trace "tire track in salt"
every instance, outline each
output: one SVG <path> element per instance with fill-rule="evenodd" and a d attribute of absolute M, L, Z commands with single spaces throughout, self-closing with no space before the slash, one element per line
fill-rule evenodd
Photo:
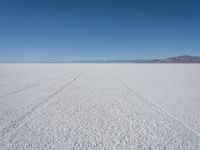
<path fill-rule="evenodd" d="M 137 97 L 148 106 L 154 110 L 161 116 L 169 122 L 174 121 L 182 127 L 186 129 L 192 133 L 197 137 L 200 139 L 200 133 L 194 129 L 186 125 L 177 119 L 172 115 L 164 110 L 162 108 L 155 104 L 146 97 L 135 91 L 130 87 L 122 80 L 118 77 L 117 78 L 116 73 L 111 72 L 111 73 L 113 76 L 115 78 L 124 85 L 127 89 L 129 91 L 135 96 Z M 199 149 L 200 147 L 198 139 L 196 139 L 196 149 Z"/>
<path fill-rule="evenodd" d="M 88 71 L 85 71 L 81 73 L 68 82 L 66 83 L 56 91 L 52 94 L 48 96 L 45 100 L 39 103 L 23 115 L 21 116 L 17 119 L 12 122 L 7 126 L 0 131 L 1 138 L 4 138 L 5 135 L 9 133 L 13 130 L 17 129 L 20 125 L 34 113 L 39 109 L 40 109 L 46 105 L 47 105 L 49 101 L 50 103 L 50 100 L 61 92 L 67 87 L 79 79 L 82 75 L 86 73 Z"/>
<path fill-rule="evenodd" d="M 170 92 L 176 93 L 176 94 L 180 96 L 184 96 L 190 99 L 191 99 L 191 98 L 196 100 L 199 101 L 200 99 L 199 97 L 189 94 L 187 94 L 182 91 L 180 91 L 177 89 L 164 85 L 161 83 L 153 81 L 140 77 L 142 76 L 137 76 L 135 77 L 139 80 L 142 80 L 150 84 L 152 84 L 159 87 L 164 89 Z"/>
<path fill-rule="evenodd" d="M 14 91 L 8 93 L 1 96 L 0 97 L 0 101 L 2 101 L 2 99 L 9 96 L 14 94 L 19 93 L 26 90 L 31 88 L 36 87 L 42 84 L 47 83 L 54 80 L 58 79 L 66 75 L 68 73 L 63 73 L 65 74 L 62 74 L 58 76 L 45 80 L 32 84 L 22 88 L 14 90 Z"/>

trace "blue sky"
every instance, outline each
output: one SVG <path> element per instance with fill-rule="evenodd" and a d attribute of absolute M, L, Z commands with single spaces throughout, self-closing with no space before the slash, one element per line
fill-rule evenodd
<path fill-rule="evenodd" d="M 0 61 L 52 61 L 75 60 L 81 60 L 85 59 L 89 60 L 104 59 L 145 59 L 160 58 L 185 54 L 194 55 L 200 55 L 200 0 L 98 0 L 69 0 L 0 0 Z"/>

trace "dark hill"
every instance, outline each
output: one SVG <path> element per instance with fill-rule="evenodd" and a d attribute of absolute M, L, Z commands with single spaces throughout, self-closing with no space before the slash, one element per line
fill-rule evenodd
<path fill-rule="evenodd" d="M 156 59 L 149 62 L 156 63 L 200 63 L 200 57 L 198 56 L 194 56 L 184 55 L 182 56 L 173 57 L 162 59 Z"/>

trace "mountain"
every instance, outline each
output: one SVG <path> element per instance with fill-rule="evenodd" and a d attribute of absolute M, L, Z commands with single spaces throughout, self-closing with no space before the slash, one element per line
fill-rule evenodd
<path fill-rule="evenodd" d="M 154 63 L 200 63 L 200 56 L 195 56 L 185 55 L 181 55 L 183 56 L 172 57 L 163 59 L 158 59 L 152 60 L 149 62 Z"/>
<path fill-rule="evenodd" d="M 145 60 L 85 60 L 69 61 L 1 61 L 0 59 L 0 63 L 200 63 L 200 56 L 195 56 L 185 55 L 181 55 L 183 56 L 172 57 L 161 59 Z"/>
<path fill-rule="evenodd" d="M 85 60 L 73 61 L 68 62 L 70 63 L 200 63 L 200 56 L 195 56 L 185 55 L 181 55 L 183 56 L 171 57 L 162 59 L 146 60 Z"/>

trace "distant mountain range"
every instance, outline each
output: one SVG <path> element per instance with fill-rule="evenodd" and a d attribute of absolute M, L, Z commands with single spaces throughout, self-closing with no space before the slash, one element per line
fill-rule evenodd
<path fill-rule="evenodd" d="M 70 63 L 200 63 L 200 56 L 195 56 L 185 55 L 181 55 L 183 56 L 172 57 L 161 59 L 145 60 L 85 60 L 73 61 L 68 62 Z"/>
<path fill-rule="evenodd" d="M 182 56 L 172 57 L 163 59 L 159 59 L 151 60 L 152 63 L 200 63 L 200 56 L 192 56 L 188 55 L 184 55 Z"/>
<path fill-rule="evenodd" d="M 185 55 L 181 55 L 183 56 L 172 57 L 161 59 L 144 60 L 85 60 L 69 61 L 1 61 L 0 59 L 0 63 L 200 63 L 200 56 L 195 56 Z"/>

